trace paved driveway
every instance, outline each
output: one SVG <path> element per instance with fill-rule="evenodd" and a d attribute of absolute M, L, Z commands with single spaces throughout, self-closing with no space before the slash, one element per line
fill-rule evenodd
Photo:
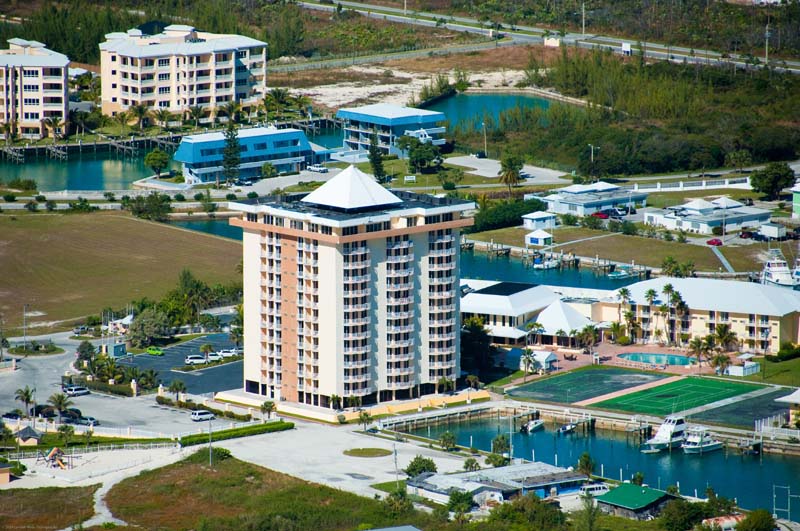
<path fill-rule="evenodd" d="M 485 177 L 498 177 L 501 168 L 500 161 L 492 159 L 482 159 L 472 156 L 458 156 L 445 159 L 445 163 L 474 169 L 466 173 Z M 565 173 L 560 171 L 556 170 L 528 165 L 524 165 L 523 170 L 533 177 L 525 180 L 525 184 L 559 184 L 570 185 L 571 181 L 559 178 Z"/>
<path fill-rule="evenodd" d="M 210 334 L 164 349 L 164 356 L 152 356 L 145 354 L 134 356 L 131 362 L 119 362 L 123 364 L 132 364 L 143 370 L 152 369 L 156 370 L 165 386 L 174 380 L 181 380 L 185 383 L 190 394 L 201 395 L 241 387 L 243 383 L 243 365 L 241 361 L 234 362 L 219 366 L 187 372 L 173 371 L 173 367 L 183 367 L 185 356 L 192 354 L 201 354 L 200 347 L 207 343 L 212 345 L 216 350 L 234 347 L 227 334 Z"/>

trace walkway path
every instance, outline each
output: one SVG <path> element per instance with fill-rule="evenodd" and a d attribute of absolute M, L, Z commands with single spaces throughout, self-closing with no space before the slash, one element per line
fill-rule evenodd
<path fill-rule="evenodd" d="M 621 233 L 611 232 L 610 233 L 569 241 L 564 243 L 556 244 L 552 245 L 547 249 L 552 249 L 564 246 L 572 245 L 577 243 L 594 240 L 611 237 Z"/>
<path fill-rule="evenodd" d="M 573 403 L 576 406 L 586 406 L 623 396 L 655 387 L 678 381 L 684 378 L 684 376 L 674 376 L 653 381 L 637 386 L 609 393 Z"/>
<path fill-rule="evenodd" d="M 754 398 L 774 392 L 777 388 L 770 386 L 766 386 L 758 390 L 721 400 L 693 408 L 682 411 L 680 414 L 687 417 L 693 415 L 703 412 Z"/>
<path fill-rule="evenodd" d="M 444 163 L 473 169 L 467 173 L 487 178 L 498 178 L 498 183 L 494 186 L 503 185 L 499 181 L 499 174 L 502 167 L 499 160 L 485 158 L 481 159 L 470 155 L 465 156 L 459 156 L 446 158 Z M 523 165 L 523 171 L 528 173 L 531 177 L 524 180 L 524 184 L 571 184 L 570 180 L 560 178 L 565 174 L 565 172 L 548 168 L 529 165 Z"/>
<path fill-rule="evenodd" d="M 730 263 L 721 252 L 717 246 L 711 246 L 712 251 L 717 257 L 723 265 L 728 272 L 733 273 L 735 272 L 735 270 Z"/>

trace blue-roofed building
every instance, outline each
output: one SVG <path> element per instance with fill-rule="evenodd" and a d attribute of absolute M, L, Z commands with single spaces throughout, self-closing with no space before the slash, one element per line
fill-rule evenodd
<path fill-rule="evenodd" d="M 331 150 L 310 143 L 302 130 L 292 128 L 280 129 L 273 127 L 256 127 L 238 130 L 238 136 L 241 148 L 241 159 L 239 169 L 241 178 L 259 177 L 264 162 L 269 162 L 280 172 L 297 172 L 308 165 L 326 161 Z M 222 181 L 222 163 L 225 140 L 222 131 L 184 136 L 173 158 L 182 164 L 185 182 L 192 185 L 215 181 L 219 177 Z"/>
<path fill-rule="evenodd" d="M 337 113 L 337 118 L 344 120 L 344 139 L 345 155 L 348 151 L 357 152 L 366 152 L 369 148 L 372 135 L 377 134 L 379 147 L 384 154 L 404 155 L 396 146 L 396 139 L 402 136 L 413 136 L 424 142 L 430 142 L 437 146 L 445 143 L 444 133 L 446 129 L 443 124 L 446 118 L 445 113 L 390 104 L 375 104 L 366 106 L 340 109 Z"/>

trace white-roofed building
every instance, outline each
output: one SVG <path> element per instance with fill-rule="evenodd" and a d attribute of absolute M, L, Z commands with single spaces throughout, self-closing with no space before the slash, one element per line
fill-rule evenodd
<path fill-rule="evenodd" d="M 557 214 L 571 214 L 577 216 L 587 216 L 599 211 L 617 207 L 629 207 L 646 206 L 647 193 L 642 192 L 631 189 L 627 189 L 601 181 L 593 184 L 574 184 L 557 190 L 552 194 L 542 197 L 532 194 L 525 195 L 525 200 L 532 199 L 538 199 L 546 203 L 548 211 Z"/>
<path fill-rule="evenodd" d="M 742 348 L 771 353 L 776 352 L 782 342 L 800 342 L 800 292 L 785 288 L 755 283 L 713 279 L 660 277 L 628 285 L 630 293 L 630 308 L 641 328 L 637 336 L 639 340 L 650 341 L 655 339 L 655 330 L 662 330 L 663 339 L 684 344 L 693 337 L 703 337 L 714 333 L 718 324 L 728 324 L 742 344 Z M 619 320 L 619 300 L 615 295 L 593 305 L 593 321 L 598 322 L 610 322 Z M 689 311 L 680 314 L 673 306 L 667 316 L 657 315 L 659 306 L 669 303 L 663 289 L 669 284 L 681 296 Z M 647 300 L 647 292 L 652 289 L 657 296 L 651 306 Z"/>
<path fill-rule="evenodd" d="M 712 234 L 715 228 L 724 228 L 725 232 L 738 231 L 745 228 L 756 229 L 763 224 L 769 222 L 771 215 L 768 210 L 744 205 L 727 197 L 721 197 L 712 201 L 707 201 L 703 199 L 695 199 L 684 204 L 671 207 L 665 209 L 646 212 L 644 218 L 646 224 L 665 228 L 669 230 L 680 230 L 691 233 L 704 234 Z"/>
<path fill-rule="evenodd" d="M 800 217 L 800 184 L 796 184 L 791 188 L 792 196 L 792 218 L 796 219 Z"/>
<path fill-rule="evenodd" d="M 230 223 L 243 228 L 244 393 L 254 400 L 282 400 L 330 409 L 332 397 L 361 397 L 366 404 L 433 393 L 440 378 L 454 379 L 460 376 L 459 251 L 460 229 L 472 225 L 473 202 L 385 189 L 371 176 L 350 166 L 311 194 L 290 194 L 232 202 L 228 206 L 243 214 Z"/>
<path fill-rule="evenodd" d="M 261 41 L 243 36 L 200 32 L 188 25 L 175 24 L 165 27 L 161 34 L 147 36 L 137 29 L 107 34 L 105 42 L 100 43 L 102 110 L 104 114 L 113 115 L 134 105 L 143 104 L 152 109 L 165 109 L 175 113 L 184 113 L 190 107 L 199 106 L 211 112 L 231 101 L 236 101 L 247 107 L 258 103 L 267 90 L 266 77 L 267 45 Z M 204 117 L 203 122 L 212 120 Z"/>
<path fill-rule="evenodd" d="M 525 235 L 525 244 L 531 246 L 539 246 L 539 247 L 552 245 L 553 241 L 553 235 L 546 231 L 541 229 L 537 229 Z"/>
<path fill-rule="evenodd" d="M 68 69 L 69 59 L 64 55 L 47 49 L 44 44 L 36 41 L 14 38 L 8 40 L 9 48 L 0 50 L 0 124 L 11 123 L 14 127 L 14 133 L 26 139 L 39 139 L 54 133 L 58 135 L 66 132 L 68 116 Z M 51 127 L 45 123 L 46 118 L 50 120 L 59 125 Z"/>
<path fill-rule="evenodd" d="M 526 214 L 522 216 L 524 228 L 532 231 L 540 229 L 545 230 L 551 230 L 556 227 L 557 217 L 553 212 L 544 212 L 543 211 Z"/>
<path fill-rule="evenodd" d="M 783 397 L 775 399 L 776 402 L 789 404 L 790 416 L 790 425 L 793 425 L 800 420 L 800 389 L 796 389 L 793 393 Z"/>
<path fill-rule="evenodd" d="M 539 314 L 536 321 L 542 326 L 542 336 L 551 336 L 554 344 L 558 337 L 567 337 L 571 331 L 579 331 L 583 329 L 587 326 L 591 326 L 596 323 L 586 317 L 577 310 L 564 301 L 559 299 L 553 302 Z"/>

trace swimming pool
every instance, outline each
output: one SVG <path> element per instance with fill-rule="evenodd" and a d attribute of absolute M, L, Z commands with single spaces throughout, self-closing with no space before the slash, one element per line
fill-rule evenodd
<path fill-rule="evenodd" d="M 656 365 L 673 365 L 686 366 L 695 362 L 693 360 L 683 355 L 650 353 L 637 353 L 632 353 L 619 354 L 619 357 L 630 361 Z"/>

